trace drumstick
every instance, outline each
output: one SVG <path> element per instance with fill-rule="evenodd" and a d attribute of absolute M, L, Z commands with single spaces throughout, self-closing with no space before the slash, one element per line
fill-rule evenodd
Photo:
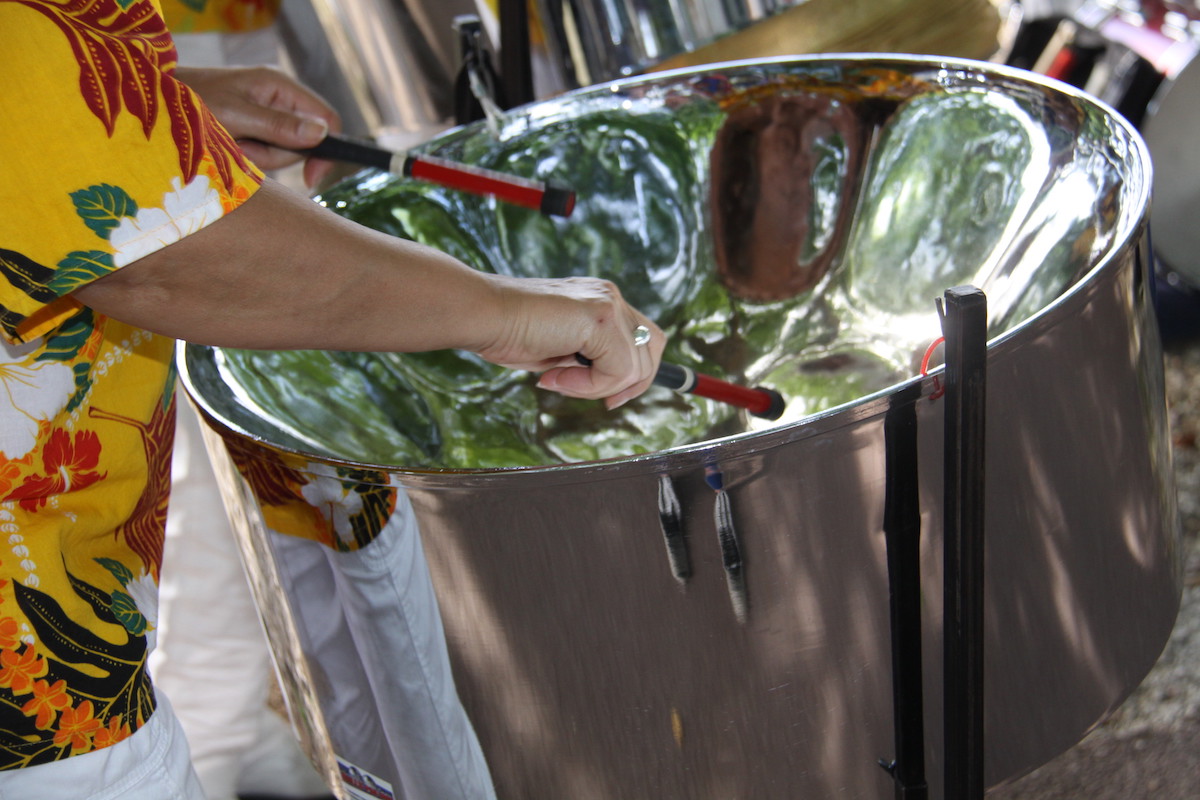
<path fill-rule="evenodd" d="M 692 394 L 745 409 L 753 416 L 770 420 L 778 420 L 782 415 L 787 403 L 777 391 L 762 387 L 750 388 L 712 377 L 683 366 L 662 361 L 653 380 L 654 384 L 682 393 Z M 574 357 L 582 366 L 591 366 L 591 360 L 579 353 Z"/>
<path fill-rule="evenodd" d="M 316 146 L 302 151 L 310 156 L 367 166 L 478 195 L 495 197 L 501 201 L 540 211 L 544 214 L 568 217 L 574 209 L 576 197 L 574 191 L 532 180 L 425 155 L 417 155 L 404 151 L 395 151 L 331 134 Z"/>

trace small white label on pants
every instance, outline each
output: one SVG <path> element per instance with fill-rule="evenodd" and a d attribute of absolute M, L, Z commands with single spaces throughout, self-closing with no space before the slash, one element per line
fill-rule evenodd
<path fill-rule="evenodd" d="M 342 783 L 352 800 L 395 800 L 395 794 L 390 783 L 337 756 L 338 766 Z"/>

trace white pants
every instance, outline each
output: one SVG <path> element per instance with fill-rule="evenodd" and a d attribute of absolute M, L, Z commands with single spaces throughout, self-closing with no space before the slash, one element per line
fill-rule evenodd
<path fill-rule="evenodd" d="M 328 794 L 328 789 L 302 751 L 288 725 L 266 705 L 274 672 L 259 616 L 246 579 L 234 533 L 229 524 L 201 435 L 199 416 L 180 391 L 171 498 L 159 601 L 158 642 L 149 662 L 151 678 L 160 692 L 170 697 L 189 742 L 195 768 L 209 800 L 233 800 L 239 790 L 300 797 Z"/>
<path fill-rule="evenodd" d="M 316 542 L 273 533 L 269 538 L 281 580 L 288 596 L 307 663 L 315 676 L 324 677 L 320 713 L 335 756 L 389 782 L 396 797 L 406 800 L 495 800 L 490 771 L 472 725 L 457 695 L 437 602 L 414 511 L 402 490 L 390 518 L 373 542 L 354 552 L 337 552 Z"/>
<path fill-rule="evenodd" d="M 0 800 L 205 800 L 205 795 L 191 767 L 186 740 L 168 701 L 159 693 L 158 707 L 147 723 L 130 737 L 107 748 L 42 765 L 0 772 Z"/>

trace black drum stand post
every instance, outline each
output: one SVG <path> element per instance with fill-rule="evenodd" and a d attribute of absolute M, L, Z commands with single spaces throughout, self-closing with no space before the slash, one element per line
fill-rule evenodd
<path fill-rule="evenodd" d="M 984 647 L 984 479 L 986 380 L 986 296 L 975 287 L 954 287 L 938 303 L 945 341 L 943 703 L 945 800 L 981 800 L 984 795 L 983 667 Z M 883 426 L 886 443 L 886 490 L 884 523 L 890 591 L 895 759 L 880 762 L 894 779 L 896 800 L 927 800 L 929 793 L 925 772 L 925 741 L 922 679 L 920 577 L 920 523 L 916 402 L 921 398 L 920 384 L 894 396 Z"/>

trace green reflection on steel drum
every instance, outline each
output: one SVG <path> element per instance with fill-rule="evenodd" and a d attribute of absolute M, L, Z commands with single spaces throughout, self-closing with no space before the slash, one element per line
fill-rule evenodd
<path fill-rule="evenodd" d="M 972 282 L 988 291 L 995 335 L 1044 308 L 1091 268 L 1113 234 L 1118 216 L 1106 207 L 1122 186 L 1100 143 L 1114 141 L 1097 111 L 1069 100 L 1048 108 L 1045 95 L 1005 78 L 805 65 L 740 66 L 675 82 L 666 77 L 577 93 L 511 113 L 496 136 L 480 123 L 455 130 L 421 149 L 439 156 L 571 187 L 579 193 L 576 211 L 566 220 L 394 176 L 365 171 L 332 188 L 319 199 L 331 209 L 364 225 L 439 248 L 482 270 L 517 276 L 593 275 L 610 279 L 670 336 L 665 359 L 735 382 L 773 387 L 789 401 L 786 415 L 775 424 L 752 419 L 736 409 L 656 387 L 617 411 L 535 389 L 533 375 L 503 370 L 465 352 L 398 354 L 218 351 L 219 373 L 262 417 L 321 456 L 410 467 L 463 469 L 530 466 L 636 455 L 789 422 L 864 398 L 912 377 L 928 344 L 940 334 L 933 302 L 949 287 Z M 753 253 L 727 244 L 757 220 Z M 821 108 L 821 115 L 797 114 L 795 108 Z M 778 286 L 803 287 L 780 297 Z M 746 129 L 728 133 L 739 118 Z"/>

